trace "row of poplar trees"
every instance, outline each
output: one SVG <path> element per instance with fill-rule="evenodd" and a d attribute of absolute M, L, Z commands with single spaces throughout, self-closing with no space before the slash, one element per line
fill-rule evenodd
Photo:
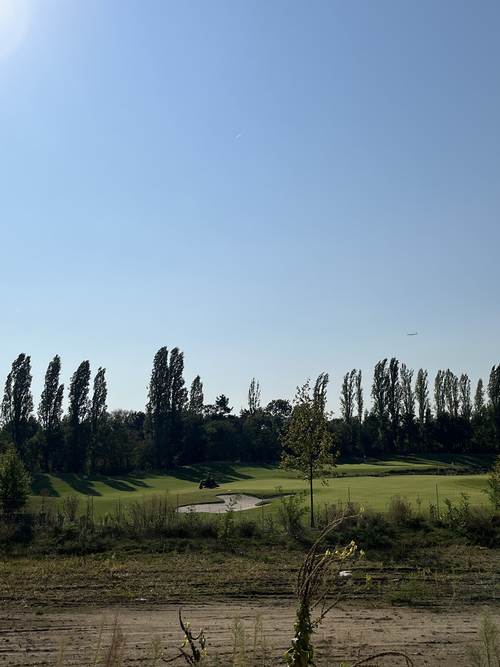
<path fill-rule="evenodd" d="M 417 373 L 395 358 L 380 360 L 375 366 L 371 390 L 372 406 L 370 411 L 364 410 L 361 371 L 354 369 L 344 376 L 341 391 L 341 418 L 333 421 L 340 447 L 344 454 L 370 454 L 405 453 L 431 451 L 445 451 L 461 453 L 474 452 L 500 452 L 500 364 L 492 367 L 486 388 L 481 378 L 473 390 L 468 374 L 455 375 L 450 369 L 439 370 L 431 383 L 426 369 L 419 369 Z"/>
<path fill-rule="evenodd" d="M 92 379 L 89 361 L 83 361 L 72 375 L 67 393 L 61 381 L 61 359 L 56 355 L 48 365 L 42 392 L 36 413 L 31 388 L 32 378 L 30 357 L 22 353 L 15 359 L 6 380 L 1 410 L 0 448 L 12 442 L 30 470 L 80 472 L 123 472 L 138 469 L 169 469 L 178 464 L 215 460 L 277 462 L 281 457 L 283 436 L 293 407 L 287 399 L 276 399 L 262 407 L 259 382 L 252 380 L 248 394 L 248 406 L 237 415 L 233 414 L 227 396 L 220 395 L 212 406 L 205 403 L 201 378 L 196 375 L 188 391 L 185 383 L 183 354 L 177 347 L 170 351 L 162 346 L 155 355 L 145 411 L 107 410 L 106 370 L 99 367 Z M 500 452 L 500 364 L 492 367 L 486 386 L 479 380 L 473 392 L 468 374 L 455 375 L 451 370 L 440 370 L 431 382 L 425 369 L 416 373 L 393 357 L 379 361 L 375 366 L 371 389 L 371 408 L 365 410 L 362 372 L 354 369 L 344 376 L 340 394 L 340 417 L 329 417 L 329 427 L 333 435 L 333 448 L 344 456 L 357 456 L 417 453 L 440 451 L 463 453 Z"/>

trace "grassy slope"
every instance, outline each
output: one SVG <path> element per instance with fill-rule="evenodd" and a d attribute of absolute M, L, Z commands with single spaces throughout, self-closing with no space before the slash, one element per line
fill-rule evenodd
<path fill-rule="evenodd" d="M 281 487 L 284 492 L 305 490 L 307 484 L 292 472 L 269 466 L 243 466 L 220 463 L 179 469 L 175 475 L 132 475 L 112 477 L 86 477 L 68 474 L 58 476 L 52 475 L 39 475 L 34 479 L 32 503 L 37 506 L 42 500 L 41 496 L 49 496 L 45 502 L 56 502 L 69 494 L 93 497 L 95 511 L 99 514 L 113 510 L 119 501 L 123 503 L 143 498 L 149 495 L 168 492 L 175 503 L 182 504 L 215 500 L 217 494 L 225 491 L 250 493 L 264 498 L 276 494 L 277 487 Z M 325 503 L 345 502 L 348 498 L 367 507 L 384 510 L 390 498 L 395 495 L 405 496 L 414 501 L 420 496 L 425 507 L 430 502 L 435 502 L 437 483 L 441 504 L 446 497 L 455 500 L 463 493 L 467 493 L 472 503 L 484 503 L 486 498 L 482 491 L 486 485 L 486 475 L 469 475 L 393 474 L 383 477 L 369 476 L 375 473 L 421 472 L 426 470 L 434 470 L 441 465 L 446 466 L 447 460 L 410 458 L 393 460 L 339 465 L 335 473 L 347 476 L 330 478 L 326 487 L 318 480 L 315 485 L 318 506 Z M 218 490 L 198 490 L 198 482 L 209 470 L 221 485 Z M 264 511 L 272 511 L 277 504 L 274 500 Z M 252 510 L 244 513 L 248 517 L 262 510 Z"/>

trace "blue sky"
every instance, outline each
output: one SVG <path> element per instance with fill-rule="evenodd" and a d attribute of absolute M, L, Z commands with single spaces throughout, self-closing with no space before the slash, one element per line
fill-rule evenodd
<path fill-rule="evenodd" d="M 366 394 L 375 361 L 393 354 L 414 368 L 468 370 L 474 380 L 499 361 L 500 209 L 500 4 L 496 2 L 351 2 L 128 0 L 0 0 L 0 34 L 18 36 L 0 55 L 0 282 L 2 289 L 0 376 L 4 378 L 13 358 L 22 350 L 32 355 L 36 401 L 46 364 L 55 353 L 61 354 L 65 382 L 83 358 L 108 369 L 109 407 L 143 408 L 153 355 L 161 344 L 185 350 L 187 381 L 200 372 L 208 401 L 224 391 L 239 409 L 253 375 L 261 380 L 263 399 L 292 395 L 297 384 L 325 369 L 332 375 L 331 407 L 336 409 L 341 375 L 353 366 L 364 369 Z"/>

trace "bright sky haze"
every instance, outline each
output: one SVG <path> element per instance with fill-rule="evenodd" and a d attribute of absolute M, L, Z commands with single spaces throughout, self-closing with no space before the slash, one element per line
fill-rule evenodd
<path fill-rule="evenodd" d="M 185 353 L 187 383 L 199 372 L 208 402 L 225 392 L 237 410 L 245 402 L 250 378 L 259 378 L 264 401 L 293 395 L 296 385 L 324 370 L 331 374 L 331 407 L 336 410 L 340 378 L 350 367 L 362 368 L 368 398 L 373 366 L 381 358 L 395 356 L 414 368 L 467 370 L 474 381 L 500 361 L 500 39 L 500 3 L 487 1 L 357 2 L 126 0 L 0 0 L 0 283 L 2 287 L 0 383 L 18 352 L 32 354 L 36 404 L 47 363 L 56 353 L 61 354 L 65 384 L 81 359 L 107 368 L 110 408 L 143 409 L 153 356 L 160 345 L 179 346 Z"/>

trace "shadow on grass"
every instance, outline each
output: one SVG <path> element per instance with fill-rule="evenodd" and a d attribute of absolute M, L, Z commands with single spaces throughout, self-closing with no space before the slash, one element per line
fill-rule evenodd
<path fill-rule="evenodd" d="M 208 464 L 200 464 L 189 466 L 184 466 L 174 470 L 170 473 L 172 477 L 185 481 L 198 482 L 211 474 L 217 483 L 221 484 L 253 478 L 252 476 L 244 473 L 236 469 L 234 464 L 227 463 L 212 463 Z M 268 467 L 266 466 L 258 466 L 261 467 Z"/>
<path fill-rule="evenodd" d="M 32 488 L 32 494 L 38 496 L 53 497 L 57 497 L 61 494 L 53 487 L 51 478 L 48 474 L 42 473 L 38 473 L 33 476 L 31 488 Z"/>
<path fill-rule="evenodd" d="M 114 489 L 119 491 L 134 492 L 138 490 L 138 488 L 150 488 L 148 484 L 142 480 L 138 479 L 128 476 L 122 478 L 108 477 L 102 477 L 98 478 L 102 483 Z"/>
<path fill-rule="evenodd" d="M 432 453 L 420 455 L 416 453 L 414 454 L 398 455 L 396 454 L 380 458 L 368 457 L 364 458 L 358 457 L 350 457 L 339 461 L 340 464 L 361 464 L 385 467 L 391 467 L 391 462 L 397 463 L 402 468 L 406 463 L 408 466 L 417 465 L 432 467 L 445 466 L 449 468 L 465 468 L 473 470 L 483 468 L 491 464 L 495 455 L 473 455 L 449 453 Z"/>
<path fill-rule="evenodd" d="M 85 476 L 72 473 L 63 473 L 58 476 L 67 483 L 75 492 L 89 496 L 101 496 L 102 494 L 96 490 L 93 484 L 94 482 L 100 479 L 97 477 Z"/>

